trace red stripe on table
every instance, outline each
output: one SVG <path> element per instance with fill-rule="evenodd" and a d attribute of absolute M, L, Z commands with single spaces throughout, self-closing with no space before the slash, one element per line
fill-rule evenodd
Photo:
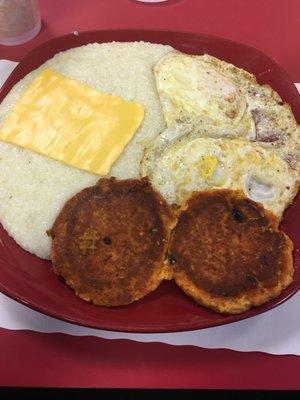
<path fill-rule="evenodd" d="M 141 343 L 125 340 L 109 340 L 92 337 L 78 337 L 57 333 L 48 334 L 28 331 L 15 331 L 0 329 L 0 385 L 7 386 L 88 387 L 131 388 L 215 388 L 242 389 L 246 388 L 265 389 L 300 389 L 299 377 L 300 357 L 294 356 L 275 356 L 262 353 L 244 353 L 227 350 L 211 350 L 187 346 L 173 346 L 160 343 Z"/>

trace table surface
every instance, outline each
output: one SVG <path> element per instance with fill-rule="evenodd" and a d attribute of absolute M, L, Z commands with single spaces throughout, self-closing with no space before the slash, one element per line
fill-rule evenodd
<path fill-rule="evenodd" d="M 174 346 L 158 343 L 141 343 L 125 340 L 110 340 L 93 337 L 78 337 L 57 333 L 42 333 L 27 331 L 14 331 L 0 328 L 0 386 L 106 387 L 173 388 L 300 389 L 298 373 L 300 366 L 300 356 L 274 356 L 262 353 L 244 353 L 227 350 L 210 350 L 188 346 Z M 0 46 L 0 59 L 20 61 L 31 49 L 50 38 L 69 32 L 96 29 L 140 28 L 179 30 L 210 34 L 232 39 L 258 48 L 277 60 L 286 70 L 295 82 L 300 82 L 300 0 L 275 1 L 269 0 L 172 0 L 168 3 L 154 4 L 149 5 L 131 0 L 39 0 L 43 23 L 41 33 L 30 42 L 19 46 L 9 47 Z"/>

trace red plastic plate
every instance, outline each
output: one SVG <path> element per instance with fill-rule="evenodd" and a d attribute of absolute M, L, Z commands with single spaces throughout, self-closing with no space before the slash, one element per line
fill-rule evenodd
<path fill-rule="evenodd" d="M 200 329 L 230 323 L 256 315 L 279 305 L 293 295 L 300 288 L 300 232 L 299 228 L 300 196 L 286 212 L 282 228 L 291 238 L 294 244 L 295 278 L 293 282 L 280 296 L 264 305 L 250 310 L 240 315 L 231 316 L 221 315 L 201 307 L 188 297 L 172 282 L 165 282 L 153 293 L 132 305 L 110 309 L 89 304 L 79 299 L 51 270 L 51 263 L 44 261 L 21 249 L 0 225 L 0 290 L 12 298 L 38 311 L 63 320 L 81 325 L 108 330 L 135 332 L 167 332 Z M 256 49 L 231 41 L 206 35 L 179 32 L 157 31 L 110 30 L 112 31 L 99 31 L 81 32 L 77 35 L 70 34 L 53 39 L 32 50 L 13 72 L 4 85 L 0 93 L 0 102 L 16 82 L 58 52 L 93 42 L 126 41 L 141 40 L 171 45 L 175 48 L 186 53 L 195 54 L 207 53 L 233 63 L 256 75 L 260 83 L 269 83 L 292 108 L 296 118 L 300 121 L 300 97 L 293 83 L 287 74 L 275 61 Z"/>

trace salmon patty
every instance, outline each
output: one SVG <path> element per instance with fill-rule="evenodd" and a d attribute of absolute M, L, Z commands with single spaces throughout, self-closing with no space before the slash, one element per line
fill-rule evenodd
<path fill-rule="evenodd" d="M 53 238 L 52 249 L 52 259 L 54 272 L 64 278 L 67 284 L 71 286 L 79 297 L 96 305 L 115 306 L 130 304 L 156 289 L 162 280 L 171 278 L 169 267 L 164 263 L 166 250 L 169 244 L 170 234 L 175 222 L 174 218 L 168 206 L 159 193 L 155 192 L 147 179 L 139 180 L 118 180 L 111 178 L 100 180 L 95 186 L 84 189 L 66 203 L 56 220 L 50 232 Z"/>
<path fill-rule="evenodd" d="M 258 306 L 279 295 L 283 289 L 292 282 L 293 276 L 292 242 L 284 233 L 278 230 L 279 220 L 259 204 L 247 198 L 237 191 L 226 190 L 210 190 L 193 194 L 179 212 L 178 223 L 172 234 L 169 252 L 169 260 L 174 268 L 174 277 L 178 285 L 190 296 L 199 303 L 218 312 L 234 314 L 243 312 L 253 306 Z"/>

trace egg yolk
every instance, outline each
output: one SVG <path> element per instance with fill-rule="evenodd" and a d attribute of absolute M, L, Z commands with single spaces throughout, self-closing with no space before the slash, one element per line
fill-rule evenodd
<path fill-rule="evenodd" d="M 207 180 L 211 178 L 216 169 L 218 164 L 218 160 L 216 156 L 210 155 L 203 155 L 197 163 L 197 167 L 200 174 L 203 179 Z"/>

